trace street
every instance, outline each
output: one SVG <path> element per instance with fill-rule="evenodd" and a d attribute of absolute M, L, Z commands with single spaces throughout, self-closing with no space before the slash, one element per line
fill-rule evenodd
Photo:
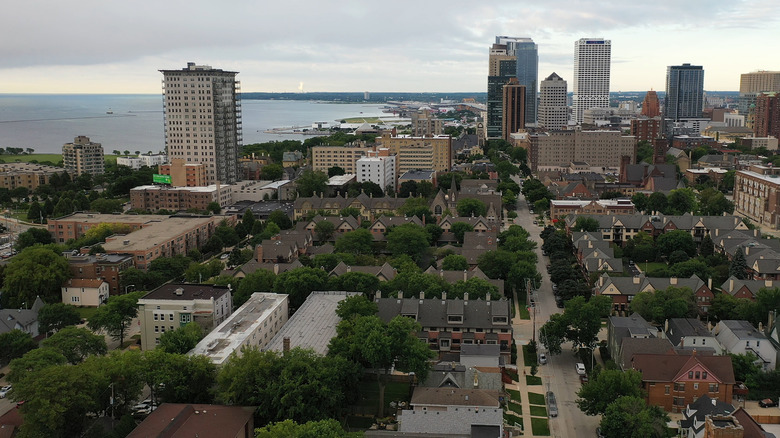
<path fill-rule="evenodd" d="M 576 393 L 581 386 L 578 375 L 575 370 L 575 365 L 579 360 L 572 348 L 571 343 L 567 343 L 562 346 L 562 354 L 553 356 L 548 354 L 548 364 L 539 366 L 539 374 L 542 378 L 544 391 L 552 390 L 555 394 L 558 402 L 559 416 L 549 420 L 551 436 L 563 438 L 596 436 L 596 429 L 601 418 L 586 415 L 580 411 L 575 402 L 577 397 Z M 535 215 L 530 214 L 522 193 L 518 198 L 517 209 L 518 216 L 513 222 L 523 227 L 531 234 L 530 239 L 537 242 L 536 252 L 538 257 L 537 270 L 542 274 L 542 282 L 535 296 L 536 305 L 533 309 L 531 321 L 523 321 L 513 326 L 515 340 L 519 350 L 533 339 L 533 331 L 535 326 L 537 344 L 540 327 L 549 319 L 551 314 L 559 313 L 563 310 L 557 308 L 549 276 L 546 270 L 546 264 L 549 263 L 548 257 L 542 256 L 540 234 L 543 225 L 534 225 Z M 519 359 L 518 367 L 522 370 L 522 359 Z M 539 349 L 544 347 L 539 343 Z"/>

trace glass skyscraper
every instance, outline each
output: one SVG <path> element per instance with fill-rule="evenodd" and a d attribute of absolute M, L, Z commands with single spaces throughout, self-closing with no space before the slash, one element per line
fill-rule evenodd
<path fill-rule="evenodd" d="M 526 86 L 525 113 L 525 125 L 535 124 L 537 120 L 538 53 L 538 48 L 532 39 L 503 36 L 496 36 L 495 41 L 490 50 L 488 82 L 487 111 L 486 129 L 488 138 L 502 138 L 502 128 L 503 86 L 509 83 L 510 78 L 517 78 L 519 85 Z"/>
<path fill-rule="evenodd" d="M 703 83 L 704 73 L 702 66 L 694 66 L 687 63 L 679 66 L 671 66 L 667 67 L 666 90 L 664 116 L 668 121 L 679 121 L 687 119 L 701 118 L 702 116 L 704 87 Z"/>

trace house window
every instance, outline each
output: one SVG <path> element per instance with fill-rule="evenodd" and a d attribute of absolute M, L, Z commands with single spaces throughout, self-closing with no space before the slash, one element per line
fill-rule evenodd
<path fill-rule="evenodd" d="M 159 333 L 159 326 L 154 326 L 154 331 L 155 333 Z"/>
<path fill-rule="evenodd" d="M 700 379 L 700 372 L 698 371 L 695 372 L 695 377 L 696 379 Z"/>
<path fill-rule="evenodd" d="M 717 384 L 709 384 L 709 392 L 713 393 L 717 393 L 719 390 L 719 385 Z"/>
<path fill-rule="evenodd" d="M 702 379 L 707 379 L 707 372 L 705 371 L 703 372 L 702 373 Z"/>
<path fill-rule="evenodd" d="M 172 314 L 169 315 L 169 320 L 172 321 L 174 320 L 174 315 Z"/>
<path fill-rule="evenodd" d="M 689 371 L 688 373 L 688 377 L 689 379 L 693 379 L 694 377 L 694 373 L 693 371 Z"/>
<path fill-rule="evenodd" d="M 158 314 L 154 313 L 153 318 L 156 322 L 158 319 Z"/>
<path fill-rule="evenodd" d="M 669 395 L 670 393 L 670 385 L 665 385 L 664 392 L 665 395 Z"/>
<path fill-rule="evenodd" d="M 699 385 L 698 383 L 694 383 L 693 385 L 693 389 L 696 390 L 698 390 Z"/>

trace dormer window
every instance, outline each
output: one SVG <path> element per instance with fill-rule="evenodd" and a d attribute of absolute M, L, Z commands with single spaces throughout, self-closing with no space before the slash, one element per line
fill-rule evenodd
<path fill-rule="evenodd" d="M 447 320 L 448 318 L 448 323 L 453 324 L 462 324 L 463 322 L 463 316 L 461 315 L 448 315 Z"/>
<path fill-rule="evenodd" d="M 494 316 L 493 319 L 493 323 L 496 324 L 507 324 L 508 320 L 506 316 Z"/>

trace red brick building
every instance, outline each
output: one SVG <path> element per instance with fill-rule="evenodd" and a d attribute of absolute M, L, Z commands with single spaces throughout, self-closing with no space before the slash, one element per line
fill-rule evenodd
<path fill-rule="evenodd" d="M 66 253 L 64 254 L 67 259 L 73 279 L 98 280 L 102 280 L 109 284 L 109 291 L 111 296 L 123 293 L 124 291 L 120 289 L 120 273 L 133 266 L 133 259 L 131 255 L 127 254 L 98 254 L 94 255 L 75 253 Z"/>
<path fill-rule="evenodd" d="M 638 141 L 647 141 L 654 144 L 656 139 L 660 137 L 662 132 L 662 125 L 660 117 L 656 117 L 652 118 L 643 118 L 631 120 L 630 130 L 630 134 L 636 137 Z"/>
<path fill-rule="evenodd" d="M 658 406 L 669 412 L 681 412 L 698 398 L 704 395 L 727 403 L 731 403 L 735 381 L 731 357 L 727 355 L 723 356 L 705 356 L 698 354 L 694 350 L 691 355 L 683 355 L 673 352 L 666 354 L 635 354 L 631 360 L 632 368 L 642 373 L 642 386 L 647 395 L 647 403 Z"/>
<path fill-rule="evenodd" d="M 756 100 L 754 124 L 754 137 L 763 137 L 772 136 L 776 138 L 780 138 L 780 93 L 775 92 L 771 93 L 763 93 L 757 96 Z"/>

